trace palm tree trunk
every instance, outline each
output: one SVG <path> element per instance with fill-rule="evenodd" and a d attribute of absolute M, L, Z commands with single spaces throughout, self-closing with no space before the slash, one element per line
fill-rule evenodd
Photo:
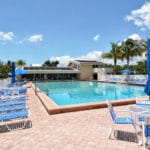
<path fill-rule="evenodd" d="M 117 61 L 118 60 L 114 59 L 114 72 L 113 70 L 115 76 L 116 73 L 116 65 Z"/>
<path fill-rule="evenodd" d="M 129 58 L 127 58 L 127 69 L 129 69 Z"/>

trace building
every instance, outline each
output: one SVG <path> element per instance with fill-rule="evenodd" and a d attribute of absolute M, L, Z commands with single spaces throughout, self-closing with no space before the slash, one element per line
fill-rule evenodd
<path fill-rule="evenodd" d="M 38 80 L 38 81 L 45 80 L 98 80 L 104 75 L 108 72 L 105 71 L 107 70 L 103 68 L 103 63 L 101 62 L 96 61 L 80 60 L 76 60 L 70 62 L 67 67 L 46 67 L 36 66 L 24 67 L 24 68 L 28 73 L 27 77 L 28 79 L 33 81 Z M 113 70 L 108 70 L 112 73 Z"/>
<path fill-rule="evenodd" d="M 92 79 L 97 80 L 98 78 L 98 74 L 95 70 L 95 68 L 101 68 L 103 65 L 103 63 L 96 61 L 79 60 L 78 60 L 74 61 L 73 61 L 68 64 L 69 69 L 70 68 L 73 68 L 79 70 L 80 72 L 80 74 L 78 74 L 78 79 L 83 80 L 94 80 Z"/>

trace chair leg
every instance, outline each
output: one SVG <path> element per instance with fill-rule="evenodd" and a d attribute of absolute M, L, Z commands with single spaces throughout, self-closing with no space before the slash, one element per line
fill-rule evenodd
<path fill-rule="evenodd" d="M 145 126 L 143 120 L 142 122 L 142 145 L 144 146 L 144 150 L 145 150 L 146 146 L 146 142 L 145 131 Z"/>
<path fill-rule="evenodd" d="M 112 125 L 109 130 L 108 138 L 111 139 L 111 134 L 113 130 L 113 125 Z"/>
<path fill-rule="evenodd" d="M 108 138 L 111 139 L 112 128 L 109 129 Z"/>
<path fill-rule="evenodd" d="M 135 124 L 133 124 L 133 128 L 134 127 L 137 140 L 137 142 L 139 142 L 138 138 L 138 134 Z"/>

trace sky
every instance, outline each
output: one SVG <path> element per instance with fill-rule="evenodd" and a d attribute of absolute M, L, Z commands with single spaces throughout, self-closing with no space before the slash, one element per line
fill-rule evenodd
<path fill-rule="evenodd" d="M 71 60 L 80 59 L 104 61 L 108 63 L 112 63 L 112 60 L 103 60 L 101 57 L 102 54 L 110 51 L 112 42 L 116 43 L 121 42 L 128 38 L 138 39 L 142 39 L 146 40 L 150 34 L 150 0 L 145 1 L 143 0 L 113 0 L 115 1 L 109 0 L 1 0 L 0 3 L 0 60 L 4 62 L 8 60 L 15 61 L 21 59 L 25 61 L 27 66 L 32 65 L 43 64 L 47 60 L 53 61 L 57 60 L 60 62 L 59 66 L 64 66 Z M 133 59 L 133 63 L 141 59 L 146 59 L 143 57 Z"/>

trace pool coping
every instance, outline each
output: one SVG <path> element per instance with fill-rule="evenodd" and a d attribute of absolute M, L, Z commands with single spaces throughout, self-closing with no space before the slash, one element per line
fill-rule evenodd
<path fill-rule="evenodd" d="M 70 112 L 77 111 L 93 109 L 104 108 L 108 107 L 107 106 L 106 102 L 97 102 L 91 103 L 77 104 L 73 105 L 59 106 L 50 98 L 43 92 L 39 89 L 31 82 L 30 83 L 30 84 L 35 93 L 38 97 L 41 102 L 49 114 L 54 114 Z M 127 99 L 123 100 L 111 101 L 113 106 L 117 106 L 126 105 L 135 104 L 136 100 L 134 99 Z"/>

